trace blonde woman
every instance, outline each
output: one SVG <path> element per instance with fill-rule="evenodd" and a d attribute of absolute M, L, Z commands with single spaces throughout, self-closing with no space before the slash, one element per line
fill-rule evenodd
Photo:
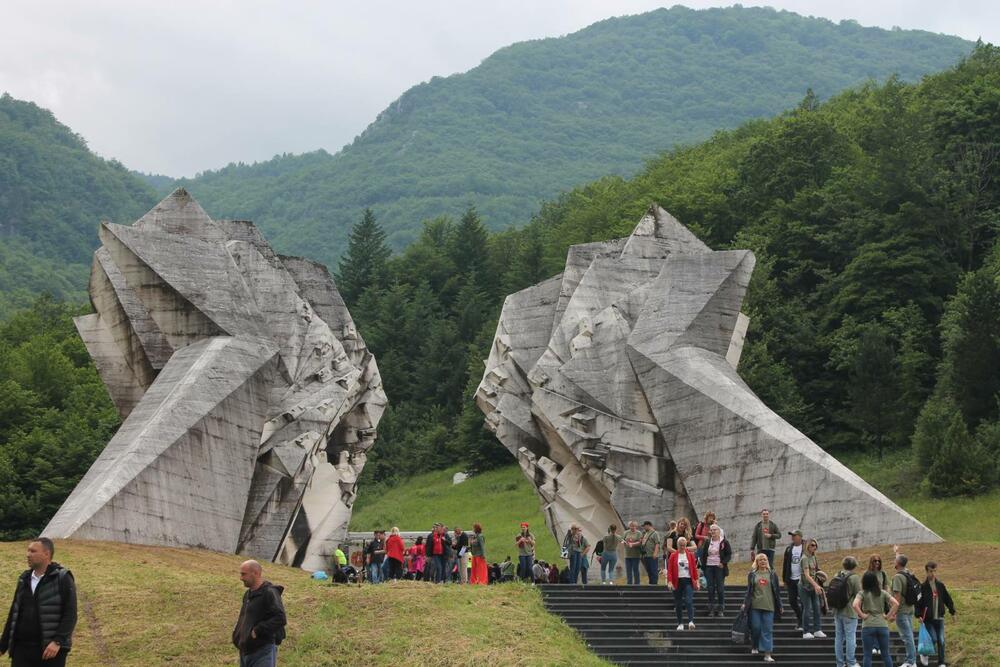
<path fill-rule="evenodd" d="M 771 654 L 773 650 L 773 626 L 775 619 L 781 620 L 782 610 L 777 574 L 770 567 L 770 562 L 766 554 L 760 553 L 756 557 L 748 577 L 743 609 L 747 610 L 750 622 L 752 642 L 752 654 L 764 653 L 764 662 L 775 662 Z"/>

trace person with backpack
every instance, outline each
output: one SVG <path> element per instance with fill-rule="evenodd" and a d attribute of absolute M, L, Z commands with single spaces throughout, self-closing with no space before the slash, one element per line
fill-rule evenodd
<path fill-rule="evenodd" d="M 852 608 L 862 621 L 863 667 L 871 667 L 874 650 L 877 644 L 884 667 L 893 667 L 889 646 L 889 623 L 895 619 L 898 608 L 898 602 L 882 588 L 880 578 L 875 571 L 867 570 L 862 577 L 862 591 L 855 596 L 852 602 Z"/>
<path fill-rule="evenodd" d="M 608 533 L 595 548 L 595 554 L 599 555 L 601 566 L 601 581 L 602 585 L 613 585 L 615 578 L 615 570 L 617 566 L 618 558 L 618 546 L 623 543 L 623 539 L 617 534 L 618 527 L 614 524 L 609 526 Z M 600 551 L 596 550 L 600 547 Z"/>
<path fill-rule="evenodd" d="M 650 585 L 657 585 L 659 572 L 658 563 L 658 558 L 661 552 L 661 539 L 657 531 L 654 530 L 652 522 L 647 520 L 643 524 L 643 533 L 640 539 L 640 547 L 642 556 L 642 560 L 646 570 L 648 579 Z"/>
<path fill-rule="evenodd" d="M 674 595 L 675 611 L 678 623 L 677 630 L 684 631 L 683 616 L 684 607 L 687 612 L 687 626 L 689 630 L 695 630 L 693 597 L 694 593 L 699 587 L 699 574 L 695 554 L 687 548 L 687 539 L 681 536 L 677 542 L 677 549 L 670 554 L 667 560 L 666 576 L 668 586 Z"/>
<path fill-rule="evenodd" d="M 698 551 L 698 562 L 705 575 L 708 594 L 709 616 L 724 616 L 725 602 L 725 580 L 729 572 L 728 564 L 732 557 L 732 549 L 729 541 L 725 538 L 721 528 L 718 524 L 711 524 L 709 539 L 703 541 Z"/>
<path fill-rule="evenodd" d="M 819 580 L 819 567 L 817 555 L 818 545 L 816 539 L 810 539 L 806 546 L 806 553 L 801 560 L 800 598 L 803 610 L 803 639 L 825 638 L 826 634 L 821 629 L 823 590 Z"/>
<path fill-rule="evenodd" d="M 894 546 L 895 557 L 894 562 L 895 574 L 892 579 L 891 588 L 892 595 L 899 605 L 896 617 L 896 624 L 899 635 L 906 651 L 904 661 L 901 667 L 916 667 L 916 648 L 914 639 L 913 624 L 915 604 L 920 600 L 921 586 L 919 580 L 907 569 L 908 559 L 905 555 L 899 552 L 899 546 Z"/>
<path fill-rule="evenodd" d="M 748 575 L 746 591 L 742 608 L 749 612 L 753 655 L 764 652 L 764 662 L 770 663 L 775 661 L 771 654 L 773 650 L 773 625 L 775 620 L 781 620 L 782 608 L 779 592 L 779 584 L 777 575 L 771 568 L 766 553 L 756 554 L 752 568 Z"/>
<path fill-rule="evenodd" d="M 623 535 L 625 564 L 627 585 L 640 585 L 639 567 L 642 555 L 641 548 L 641 542 L 642 534 L 636 521 L 633 520 L 628 522 L 628 531 Z"/>
<path fill-rule="evenodd" d="M 831 581 L 827 590 L 827 599 L 831 608 L 835 610 L 836 629 L 835 634 L 835 654 L 837 667 L 853 667 L 857 666 L 856 655 L 856 637 L 858 617 L 851 603 L 862 589 L 861 577 L 855 572 L 858 564 L 854 557 L 848 556 L 842 560 L 842 569 Z"/>
<path fill-rule="evenodd" d="M 77 620 L 77 600 L 74 576 L 70 571 L 52 560 L 54 553 L 54 543 L 48 537 L 41 537 L 28 543 L 27 554 L 28 570 L 22 572 L 17 581 L 13 599 L 0 640 L 0 656 L 9 651 L 13 667 L 29 666 L 64 667 L 72 645 L 72 637 Z"/>
<path fill-rule="evenodd" d="M 945 667 L 944 611 L 946 607 L 953 618 L 956 614 L 954 603 L 944 583 L 937 578 L 937 562 L 931 561 L 925 565 L 926 578 L 922 585 L 920 599 L 915 608 L 916 617 L 920 617 L 938 650 L 938 667 Z M 921 656 L 921 664 L 928 665 L 929 661 L 927 656 Z"/>
<path fill-rule="evenodd" d="M 697 548 L 700 550 L 703 544 L 711 538 L 711 527 L 717 523 L 717 518 L 714 512 L 710 511 L 705 514 L 705 518 L 696 525 L 694 536 Z"/>
<path fill-rule="evenodd" d="M 751 553 L 751 559 L 755 558 L 757 553 L 765 553 L 768 557 L 769 563 L 769 567 L 774 568 L 775 550 L 776 543 L 780 540 L 780 530 L 777 525 L 770 521 L 769 509 L 764 508 L 761 513 L 761 520 L 755 526 L 752 534 Z"/>
<path fill-rule="evenodd" d="M 583 534 L 581 529 L 578 525 L 573 524 L 566 536 L 563 546 L 567 551 L 569 558 L 569 571 L 570 583 L 576 584 L 584 566 L 583 562 L 589 549 L 590 545 Z"/>
<path fill-rule="evenodd" d="M 277 667 L 277 648 L 284 639 L 287 619 L 281 598 L 283 587 L 275 585 L 264 579 L 261 565 L 256 560 L 248 560 L 240 565 L 240 578 L 246 590 L 237 622 L 232 634 L 232 641 L 239 651 L 240 658 L 239 667 Z"/>

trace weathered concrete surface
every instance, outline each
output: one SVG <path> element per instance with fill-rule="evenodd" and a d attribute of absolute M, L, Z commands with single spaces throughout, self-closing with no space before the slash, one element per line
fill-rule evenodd
<path fill-rule="evenodd" d="M 820 536 L 828 549 L 880 543 L 937 541 L 941 539 L 767 408 L 736 374 L 749 321 L 740 311 L 754 265 L 753 253 L 745 250 L 713 252 L 664 210 L 653 205 L 628 238 L 570 247 L 562 275 L 507 297 L 476 399 L 496 437 L 513 453 L 542 500 L 544 516 L 559 540 L 572 522 L 581 525 L 591 541 L 603 535 L 607 524 L 650 519 L 659 529 L 670 519 L 715 511 L 730 537 L 747 542 L 762 507 L 768 507 L 779 524 Z"/>
<path fill-rule="evenodd" d="M 180 188 L 130 227 L 104 223 L 100 231 L 103 246 L 96 252 L 89 289 L 95 313 L 77 319 L 77 327 L 125 423 L 46 528 L 47 535 L 214 549 L 316 569 L 324 566 L 346 533 L 359 477 L 386 402 L 376 362 L 361 338 L 326 268 L 305 260 L 278 256 L 249 221 L 214 221 Z"/>

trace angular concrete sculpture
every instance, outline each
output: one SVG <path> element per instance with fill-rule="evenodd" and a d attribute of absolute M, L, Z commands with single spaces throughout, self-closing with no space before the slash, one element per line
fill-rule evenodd
<path fill-rule="evenodd" d="M 711 509 L 737 546 L 747 544 L 762 507 L 767 507 L 779 525 L 817 536 L 826 550 L 873 544 L 939 541 L 939 537 L 829 455 L 763 404 L 736 373 L 749 320 L 739 311 L 756 261 L 749 250 L 713 252 L 662 208 L 652 206 L 629 238 L 571 246 L 563 274 L 507 297 L 476 399 L 489 427 L 517 459 L 539 494 L 548 526 L 560 540 L 571 523 L 579 523 L 591 540 L 606 533 L 607 524 L 649 519 L 660 529 L 670 518 L 702 516 Z"/>
<path fill-rule="evenodd" d="M 95 254 L 89 289 L 95 312 L 75 322 L 124 423 L 46 528 L 46 535 L 160 545 L 201 547 L 316 569 L 322 568 L 347 531 L 357 483 L 386 401 L 377 367 L 326 269 L 305 259 L 277 256 L 251 222 L 212 220 L 182 188 L 177 190 L 130 227 L 103 222 L 100 231 L 102 246 Z"/>

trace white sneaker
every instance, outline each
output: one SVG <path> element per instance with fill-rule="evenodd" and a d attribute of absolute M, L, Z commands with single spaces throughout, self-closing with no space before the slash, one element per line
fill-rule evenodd
<path fill-rule="evenodd" d="M 814 637 L 815 636 L 811 633 L 807 632 L 803 634 L 802 638 L 805 639 L 813 639 Z"/>
<path fill-rule="evenodd" d="M 754 647 L 751 651 L 751 655 L 755 655 L 759 654 L 759 651 L 755 648 Z"/>
<path fill-rule="evenodd" d="M 818 631 L 812 634 L 816 638 L 826 638 L 827 636 L 824 632 L 820 631 Z M 913 667 L 912 665 L 909 667 Z"/>
<path fill-rule="evenodd" d="M 764 662 L 767 663 L 772 663 L 776 661 L 770 656 L 768 655 L 764 657 Z"/>
<path fill-rule="evenodd" d="M 693 630 L 697 627 L 696 626 L 694 622 L 689 622 L 688 624 L 688 628 L 689 630 Z"/>
<path fill-rule="evenodd" d="M 678 631 L 682 631 L 684 630 L 684 626 L 683 624 L 679 624 L 676 629 Z"/>
<path fill-rule="evenodd" d="M 927 656 L 920 656 L 920 660 L 921 664 L 925 666 L 929 665 L 929 657 Z"/>

